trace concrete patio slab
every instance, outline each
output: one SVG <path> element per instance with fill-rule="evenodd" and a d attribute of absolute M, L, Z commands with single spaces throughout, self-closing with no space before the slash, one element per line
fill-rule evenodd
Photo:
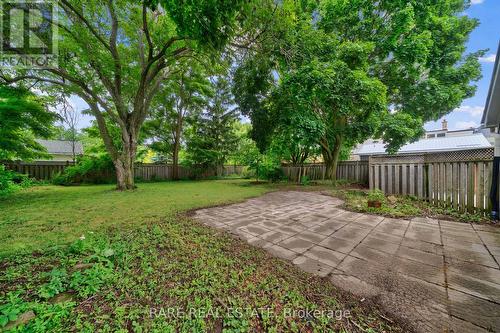
<path fill-rule="evenodd" d="M 332 267 L 335 267 L 345 258 L 346 254 L 328 249 L 320 246 L 316 245 L 303 254 L 307 257 L 321 262 Z"/>
<path fill-rule="evenodd" d="M 306 251 L 310 248 L 314 246 L 314 243 L 311 242 L 298 237 L 298 235 L 289 238 L 279 243 L 280 246 L 288 249 L 296 253 L 302 253 Z"/>
<path fill-rule="evenodd" d="M 391 314 L 404 320 L 417 332 L 500 332 L 500 228 L 422 218 L 407 220 L 394 219 L 345 211 L 340 207 L 343 201 L 320 193 L 290 191 L 286 192 L 275 192 L 234 205 L 197 210 L 195 217 L 209 226 L 227 231 L 257 247 L 261 247 L 275 256 L 290 261 L 305 271 L 323 277 L 328 277 L 335 285 L 362 297 L 374 297 Z"/>
<path fill-rule="evenodd" d="M 305 256 L 301 256 L 294 259 L 293 263 L 305 271 L 323 277 L 327 276 L 333 269 L 333 267 L 325 264 L 317 260 L 315 260 Z"/>
<path fill-rule="evenodd" d="M 340 238 L 333 237 L 329 237 L 319 243 L 319 245 L 335 251 L 341 252 L 346 254 L 350 253 L 350 251 L 356 247 L 358 243 L 357 242 L 345 240 Z"/>

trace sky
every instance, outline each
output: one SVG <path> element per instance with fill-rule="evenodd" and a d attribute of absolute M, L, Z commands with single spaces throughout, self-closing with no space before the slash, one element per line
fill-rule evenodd
<path fill-rule="evenodd" d="M 467 47 L 467 52 L 473 52 L 484 49 L 489 49 L 484 58 L 480 59 L 482 68 L 483 77 L 480 81 L 476 83 L 478 87 L 474 97 L 464 100 L 461 106 L 449 114 L 444 117 L 448 122 L 448 126 L 450 130 L 463 129 L 479 126 L 486 101 L 493 70 L 495 58 L 500 39 L 500 0 L 471 0 L 472 5 L 465 13 L 466 15 L 480 19 L 480 25 L 472 32 Z M 85 102 L 74 95 L 71 99 L 72 104 L 80 111 L 88 108 Z M 92 116 L 81 115 L 79 126 L 81 128 L 89 126 Z M 430 122 L 425 125 L 426 130 L 440 129 L 442 119 L 435 122 Z"/>

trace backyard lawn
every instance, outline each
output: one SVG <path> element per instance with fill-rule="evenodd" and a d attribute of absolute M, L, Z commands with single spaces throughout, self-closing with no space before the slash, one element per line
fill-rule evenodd
<path fill-rule="evenodd" d="M 300 271 L 289 263 L 272 257 L 264 251 L 194 221 L 185 214 L 177 214 L 194 208 L 232 202 L 259 195 L 274 188 L 267 185 L 255 185 L 243 180 L 225 181 L 175 182 L 140 184 L 136 191 L 126 193 L 113 191 L 113 186 L 37 187 L 17 193 L 0 201 L 0 328 L 28 332 L 66 331 L 103 332 L 119 331 L 194 332 L 210 331 L 219 332 L 274 331 L 399 332 L 403 330 L 396 323 L 385 317 L 375 305 L 355 298 L 336 289 L 330 282 Z"/>
<path fill-rule="evenodd" d="M 231 202 L 262 194 L 269 189 L 264 186 L 249 186 L 248 182 L 229 181 L 212 181 L 147 183 L 141 184 L 134 192 L 117 192 L 114 185 L 82 186 L 67 187 L 45 186 L 32 188 L 0 201 L 0 256 L 14 254 L 26 250 L 30 251 L 44 249 L 50 246 L 65 244 L 91 232 L 105 231 L 104 229 L 121 229 L 126 226 L 139 226 L 162 221 L 176 213 L 195 208 Z"/>

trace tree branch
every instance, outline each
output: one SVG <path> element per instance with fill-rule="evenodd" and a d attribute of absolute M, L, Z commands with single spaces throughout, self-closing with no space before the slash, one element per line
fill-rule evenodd
<path fill-rule="evenodd" d="M 105 118 L 99 109 L 98 105 L 87 95 L 83 94 L 79 96 L 86 101 L 89 106 L 92 113 L 96 119 L 101 136 L 105 145 L 113 160 L 114 161 L 118 159 L 118 152 L 114 144 L 106 124 Z"/>
<path fill-rule="evenodd" d="M 143 11 L 142 15 L 143 21 L 143 30 L 145 34 L 148 45 L 148 63 L 153 57 L 153 45 L 150 34 L 147 19 L 147 8 L 146 1 L 143 1 Z"/>
<path fill-rule="evenodd" d="M 118 23 L 118 21 L 113 3 L 113 0 L 108 0 L 108 8 L 111 19 L 111 23 L 110 46 L 110 50 L 114 61 L 115 73 L 114 72 L 115 87 L 117 96 L 121 96 L 121 73 L 122 71 L 120 57 L 117 48 Z"/>
<path fill-rule="evenodd" d="M 10 78 L 4 75 L 5 74 L 0 74 L 0 78 L 4 80 L 6 84 L 11 84 L 16 83 L 20 81 L 27 80 L 35 80 L 38 82 L 44 82 L 58 85 L 63 86 L 67 88 L 71 88 L 64 82 L 40 77 L 32 75 L 25 75 L 13 78 Z"/>
<path fill-rule="evenodd" d="M 68 12 L 71 12 L 76 15 L 76 16 L 80 22 L 84 24 L 90 31 L 100 42 L 107 50 L 111 51 L 109 46 L 104 39 L 93 27 L 87 19 L 75 8 L 66 0 L 60 0 L 60 2 L 66 13 L 71 14 Z"/>

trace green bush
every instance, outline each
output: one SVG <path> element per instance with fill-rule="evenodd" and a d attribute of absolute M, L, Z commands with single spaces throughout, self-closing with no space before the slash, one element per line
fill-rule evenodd
<path fill-rule="evenodd" d="M 270 158 L 266 158 L 262 161 L 258 160 L 251 163 L 249 167 L 249 170 L 256 178 L 273 182 L 277 182 L 285 179 L 285 176 L 281 167 L 280 163 L 274 159 Z"/>
<path fill-rule="evenodd" d="M 244 169 L 241 175 L 241 178 L 246 179 L 250 179 L 255 178 L 256 174 L 255 170 L 254 170 L 250 168 L 245 168 L 247 169 Z"/>
<path fill-rule="evenodd" d="M 20 189 L 29 187 L 33 185 L 33 180 L 29 178 L 29 176 L 22 174 L 20 174 L 10 170 L 6 170 L 5 165 L 0 165 L 0 197 L 5 196 L 14 192 Z"/>
<path fill-rule="evenodd" d="M 276 182 L 280 181 L 284 179 L 284 174 L 282 168 L 278 165 L 263 163 L 257 168 L 256 169 L 256 173 L 258 174 L 258 178 L 261 179 L 267 180 L 272 182 Z"/>
<path fill-rule="evenodd" d="M 56 185 L 69 185 L 85 183 L 94 184 L 102 184 L 113 183 L 116 179 L 113 162 L 108 155 L 103 155 L 98 157 L 88 156 L 81 157 L 74 166 L 67 167 L 64 171 L 54 176 L 52 183 Z"/>
<path fill-rule="evenodd" d="M 304 176 L 302 176 L 300 180 L 301 185 L 306 186 L 310 185 L 310 178 L 306 175 Z"/>
<path fill-rule="evenodd" d="M 386 198 L 384 193 L 380 190 L 379 189 L 375 189 L 368 192 L 368 201 L 375 201 L 379 202 L 384 203 L 386 202 Z"/>

